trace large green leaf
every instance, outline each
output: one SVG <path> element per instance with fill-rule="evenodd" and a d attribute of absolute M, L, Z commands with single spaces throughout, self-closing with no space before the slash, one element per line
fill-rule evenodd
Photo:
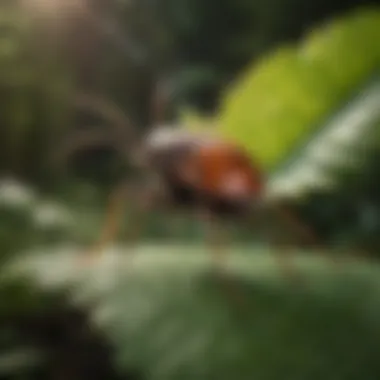
<path fill-rule="evenodd" d="M 42 289 L 68 289 L 74 303 L 91 308 L 94 317 L 93 322 L 109 335 L 118 349 L 117 361 L 121 369 L 138 367 L 146 379 L 282 379 L 374 379 L 379 377 L 380 331 L 378 324 L 380 309 L 380 293 L 379 269 L 355 262 L 342 262 L 341 266 L 335 267 L 309 255 L 300 255 L 295 262 L 303 281 L 299 283 L 288 282 L 265 249 L 234 249 L 226 263 L 230 278 L 244 303 L 238 304 L 214 273 L 211 258 L 206 250 L 200 248 L 157 246 L 151 247 L 140 247 L 130 259 L 127 248 L 116 249 L 105 255 L 104 260 L 84 269 L 78 266 L 76 247 L 64 247 L 53 252 L 40 253 L 13 264 L 10 274 L 26 274 Z"/>
<path fill-rule="evenodd" d="M 244 74 L 235 85 L 228 89 L 223 100 L 218 118 L 221 134 L 245 147 L 255 159 L 259 161 L 267 171 L 273 171 L 301 145 L 306 143 L 314 132 L 319 129 L 329 115 L 346 102 L 348 98 L 361 89 L 363 85 L 380 67 L 380 52 L 376 37 L 380 32 L 380 10 L 375 8 L 360 10 L 314 31 L 298 46 L 282 47 L 270 55 L 263 58 Z"/>

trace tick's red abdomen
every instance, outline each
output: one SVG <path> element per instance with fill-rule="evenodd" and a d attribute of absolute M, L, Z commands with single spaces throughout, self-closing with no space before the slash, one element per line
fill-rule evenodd
<path fill-rule="evenodd" d="M 225 199 L 231 201 L 240 201 L 252 199 L 260 195 L 262 190 L 263 183 L 261 173 L 244 151 L 230 144 L 219 142 L 217 143 L 200 145 L 183 164 L 181 171 L 183 178 L 204 193 L 221 199 Z"/>

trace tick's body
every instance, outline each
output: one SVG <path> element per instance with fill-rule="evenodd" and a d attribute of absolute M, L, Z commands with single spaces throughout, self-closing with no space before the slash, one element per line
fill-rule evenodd
<path fill-rule="evenodd" d="M 146 164 L 157 174 L 165 189 L 168 197 L 174 204 L 187 208 L 203 208 L 217 216 L 239 217 L 248 213 L 253 202 L 261 196 L 263 183 L 261 174 L 244 151 L 233 145 L 217 139 L 213 136 L 193 134 L 185 132 L 176 132 L 172 130 L 160 130 L 149 136 L 146 141 L 145 156 Z"/>

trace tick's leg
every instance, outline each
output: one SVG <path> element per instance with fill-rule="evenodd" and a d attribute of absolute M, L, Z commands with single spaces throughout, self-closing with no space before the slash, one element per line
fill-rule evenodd
<path fill-rule="evenodd" d="M 222 228 L 221 221 L 216 218 L 209 212 L 205 211 L 200 211 L 200 217 L 206 228 L 206 241 L 212 249 L 212 257 L 216 272 L 220 279 L 223 287 L 228 294 L 229 297 L 241 307 L 244 301 L 241 293 L 225 272 L 227 255 L 226 247 L 227 239 L 227 232 L 225 228 Z"/>
<path fill-rule="evenodd" d="M 278 225 L 278 218 L 273 218 L 273 212 L 271 213 L 268 208 L 260 209 L 254 210 L 252 214 L 248 215 L 245 221 L 246 225 L 247 225 L 254 229 L 258 236 L 266 241 L 274 250 L 270 253 L 275 256 L 276 263 L 278 263 L 281 273 L 292 281 L 298 277 L 292 259 L 292 253 L 289 246 L 284 239 L 284 234 L 282 230 Z"/>
<path fill-rule="evenodd" d="M 95 244 L 87 250 L 84 257 L 84 263 L 91 262 L 101 257 L 108 245 L 113 242 L 115 238 L 116 238 L 120 228 L 124 214 L 125 201 L 128 196 L 128 188 L 124 183 L 112 191 L 111 195 L 110 195 L 103 226 L 100 232 L 99 238 Z"/>
<path fill-rule="evenodd" d="M 334 255 L 328 255 L 327 251 L 323 246 L 315 231 L 293 212 L 292 212 L 290 208 L 283 205 L 276 205 L 274 210 L 280 218 L 286 225 L 290 230 L 292 237 L 300 241 L 300 240 L 308 243 L 318 250 L 321 255 L 327 260 L 335 266 L 338 264 L 337 259 Z"/>
<path fill-rule="evenodd" d="M 292 247 L 281 239 L 276 236 L 272 241 L 274 248 L 275 252 L 275 257 L 280 269 L 281 273 L 287 278 L 291 281 L 294 282 L 294 281 L 298 282 L 302 280 L 296 268 L 295 269 L 295 264 L 293 260 L 293 256 Z"/>
<path fill-rule="evenodd" d="M 323 256 L 336 266 L 335 256 L 327 256 L 325 250 L 321 249 L 321 242 L 312 228 L 305 223 L 288 207 L 282 204 L 276 204 L 271 206 L 270 209 L 271 213 L 281 225 L 280 230 L 288 234 L 287 239 L 287 246 L 282 245 L 283 250 L 278 250 L 277 254 L 280 265 L 285 274 L 289 274 L 294 279 L 300 280 L 300 277 L 293 268 L 293 264 L 291 262 L 291 251 L 290 240 L 292 240 L 292 245 L 300 243 L 307 243 L 313 247 L 318 249 Z M 276 246 L 280 248 L 281 244 L 277 241 Z"/>
<path fill-rule="evenodd" d="M 88 260 L 92 261 L 102 255 L 104 251 L 116 238 L 120 230 L 125 212 L 125 205 L 127 201 L 133 209 L 133 223 L 127 231 L 128 239 L 133 244 L 135 244 L 141 232 L 143 221 L 144 223 L 146 213 L 152 208 L 157 196 L 152 189 L 141 187 L 140 188 L 127 184 L 122 184 L 112 192 L 110 197 L 105 220 L 99 239 L 95 245 L 88 251 L 84 261 Z"/>
<path fill-rule="evenodd" d="M 274 211 L 281 221 L 285 223 L 287 228 L 291 230 L 293 236 L 299 241 L 303 241 L 308 243 L 315 247 L 319 247 L 320 242 L 316 234 L 309 225 L 308 225 L 298 217 L 295 213 L 290 210 L 290 208 L 283 205 L 278 204 L 273 206 L 272 210 Z"/>
<path fill-rule="evenodd" d="M 200 214 L 206 229 L 206 241 L 212 249 L 212 257 L 218 272 L 222 272 L 225 268 L 226 252 L 225 248 L 226 238 L 226 231 L 222 231 L 221 227 L 220 222 L 209 213 L 203 212 Z"/>

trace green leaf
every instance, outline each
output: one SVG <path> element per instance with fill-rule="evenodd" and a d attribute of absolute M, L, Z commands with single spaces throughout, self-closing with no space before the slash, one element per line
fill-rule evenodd
<path fill-rule="evenodd" d="M 40 284 L 41 289 L 69 289 L 76 304 L 92 307 L 94 323 L 110 336 L 118 350 L 117 361 L 122 369 L 139 367 L 146 379 L 231 379 L 242 380 L 255 378 L 262 379 L 372 379 L 380 376 L 378 357 L 380 346 L 378 319 L 380 315 L 380 293 L 379 268 L 354 262 L 343 261 L 338 268 L 308 254 L 296 256 L 295 265 L 303 280 L 302 284 L 289 282 L 265 249 L 232 249 L 227 265 L 230 280 L 243 298 L 243 304 L 237 303 L 215 272 L 210 256 L 204 249 L 194 248 L 158 246 L 141 247 L 128 259 L 128 248 L 106 253 L 103 260 L 84 270 L 78 264 L 74 247 L 29 256 L 18 264 L 14 262 L 13 273 L 26 273 Z"/>
<path fill-rule="evenodd" d="M 380 45 L 374 39 L 380 32 L 380 10 L 375 8 L 360 10 L 314 31 L 298 46 L 286 46 L 263 58 L 245 73 L 225 94 L 218 117 L 221 132 L 225 137 L 233 140 L 245 147 L 255 160 L 261 163 L 264 169 L 271 172 L 289 158 L 300 145 L 307 143 L 315 131 L 324 124 L 324 120 L 359 90 L 363 85 L 380 67 Z"/>

